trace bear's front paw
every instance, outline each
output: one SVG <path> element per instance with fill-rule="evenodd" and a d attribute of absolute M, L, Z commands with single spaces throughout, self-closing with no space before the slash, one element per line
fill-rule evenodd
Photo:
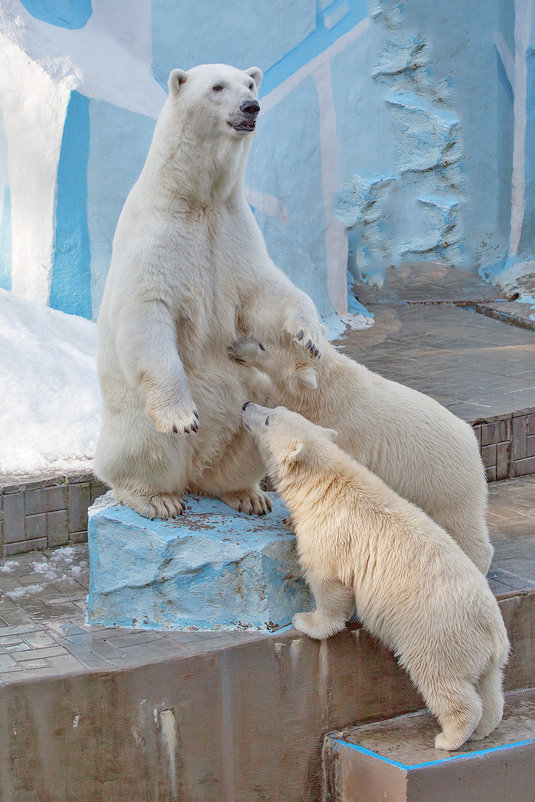
<path fill-rule="evenodd" d="M 286 329 L 287 332 L 295 342 L 309 352 L 312 357 L 321 358 L 321 345 L 322 337 L 320 325 L 303 319 L 296 318 L 290 321 Z"/>
<path fill-rule="evenodd" d="M 151 407 L 147 409 L 147 414 L 153 423 L 157 430 L 165 434 L 196 433 L 199 427 L 199 418 L 197 410 L 192 402 L 173 405 L 158 408 Z"/>
<path fill-rule="evenodd" d="M 339 621 L 332 620 L 319 616 L 317 610 L 313 612 L 308 612 L 298 613 L 293 616 L 292 625 L 294 629 L 307 635 L 312 638 L 320 640 L 326 639 L 343 629 L 345 625 L 345 620 Z"/>
<path fill-rule="evenodd" d="M 292 625 L 294 629 L 307 635 L 315 639 L 324 639 L 328 636 L 319 625 L 315 613 L 303 612 L 294 615 L 292 621 Z"/>
<path fill-rule="evenodd" d="M 264 345 L 256 340 L 252 339 L 242 339 L 235 342 L 228 346 L 227 351 L 230 357 L 235 361 L 241 364 L 250 364 L 254 365 L 261 361 L 268 355 Z"/>

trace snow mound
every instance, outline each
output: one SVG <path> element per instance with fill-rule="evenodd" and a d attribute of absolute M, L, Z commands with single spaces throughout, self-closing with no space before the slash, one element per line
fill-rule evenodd
<path fill-rule="evenodd" d="M 97 337 L 96 324 L 80 317 L 66 314 L 18 297 L 0 289 L 0 475 L 21 476 L 83 471 L 90 471 L 100 424 L 100 401 L 96 365 Z"/>

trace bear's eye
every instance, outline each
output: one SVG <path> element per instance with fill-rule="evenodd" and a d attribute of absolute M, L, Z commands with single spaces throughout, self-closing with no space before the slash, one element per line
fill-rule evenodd
<path fill-rule="evenodd" d="M 212 91 L 216 92 L 220 92 L 224 89 L 223 85 L 219 84 L 212 86 Z"/>
<path fill-rule="evenodd" d="M 265 425 L 268 426 L 269 424 L 269 419 L 270 421 L 269 415 L 265 420 Z"/>
<path fill-rule="evenodd" d="M 254 87 L 254 83 L 251 83 L 249 86 L 250 91 L 253 91 Z"/>

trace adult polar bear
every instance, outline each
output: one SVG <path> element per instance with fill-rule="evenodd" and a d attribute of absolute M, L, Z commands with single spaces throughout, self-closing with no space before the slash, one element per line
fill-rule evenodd
<path fill-rule="evenodd" d="M 257 484 L 264 472 L 261 458 L 241 425 L 241 406 L 258 395 L 258 375 L 228 359 L 227 347 L 244 332 L 254 331 L 262 338 L 285 331 L 316 356 L 322 333 L 314 305 L 269 259 L 261 232 L 245 199 L 243 176 L 259 107 L 257 96 L 263 72 L 255 67 L 242 71 L 228 65 L 201 65 L 186 72 L 177 68 L 169 75 L 169 94 L 157 122 L 146 162 L 122 209 L 114 239 L 112 259 L 99 316 L 99 375 L 103 404 L 102 427 L 95 458 L 95 473 L 112 487 L 116 499 L 149 518 L 171 518 L 183 512 L 183 493 L 188 489 L 218 497 L 236 509 L 263 515 L 271 505 Z"/>

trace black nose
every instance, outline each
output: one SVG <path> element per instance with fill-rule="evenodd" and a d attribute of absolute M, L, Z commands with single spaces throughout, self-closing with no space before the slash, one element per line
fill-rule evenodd
<path fill-rule="evenodd" d="M 251 402 L 246 402 L 242 407 L 242 412 L 243 410 L 244 412 L 247 407 Z"/>
<path fill-rule="evenodd" d="M 259 103 L 255 100 L 248 100 L 243 103 L 240 107 L 240 111 L 244 113 L 249 115 L 254 116 L 258 115 L 260 108 Z"/>

